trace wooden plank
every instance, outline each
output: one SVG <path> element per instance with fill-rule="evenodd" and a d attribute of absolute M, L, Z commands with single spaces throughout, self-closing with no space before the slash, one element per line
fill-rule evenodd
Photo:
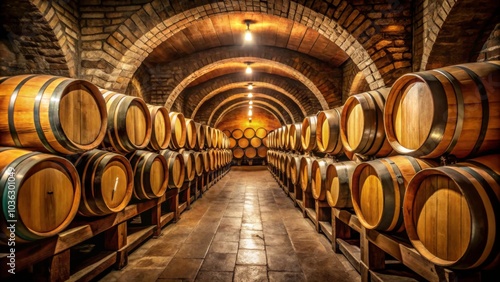
<path fill-rule="evenodd" d="M 119 250 L 119 252 L 124 252 L 124 251 L 128 252 L 132 250 L 147 239 L 152 236 L 154 232 L 155 226 L 146 226 L 148 227 L 143 227 L 138 231 L 132 233 L 128 236 L 127 237 L 127 245 L 123 246 L 124 247 Z"/>
<path fill-rule="evenodd" d="M 127 222 L 123 222 L 105 231 L 104 236 L 105 236 L 104 243 L 104 247 L 106 250 L 115 251 L 120 249 L 124 247 L 127 243 Z"/>
<path fill-rule="evenodd" d="M 166 224 L 167 224 L 175 219 L 176 219 L 176 213 L 174 212 L 169 212 L 169 213 L 162 215 L 161 218 L 160 223 L 163 228 Z"/>
<path fill-rule="evenodd" d="M 307 28 L 307 29 L 297 51 L 305 54 L 309 54 L 314 44 L 318 38 L 319 36 L 318 32 L 314 30 Z"/>
<path fill-rule="evenodd" d="M 66 250 L 37 264 L 34 265 L 33 274 L 37 281 L 64 281 L 70 278 L 70 250 Z"/>
<path fill-rule="evenodd" d="M 322 231 L 330 242 L 332 242 L 333 231 L 331 222 L 323 221 L 319 221 L 320 230 Z"/>
<path fill-rule="evenodd" d="M 102 253 L 102 258 L 94 262 L 90 263 L 84 263 L 81 265 L 87 265 L 72 275 L 68 281 L 90 281 L 105 270 L 115 264 L 116 260 L 116 252 L 112 252 L 103 254 Z M 95 259 L 98 257 L 94 257 L 91 259 Z"/>
<path fill-rule="evenodd" d="M 120 223 L 130 219 L 158 204 L 156 200 L 152 200 L 130 205 L 120 212 L 96 219 L 92 218 L 79 218 L 74 220 L 70 225 L 69 229 L 60 233 L 56 236 L 27 245 L 16 249 L 16 270 L 21 270 L 26 268 L 76 245 L 99 234 Z M 7 254 L 0 254 L 0 270 L 3 274 L 7 272 Z"/>
<path fill-rule="evenodd" d="M 338 245 L 340 250 L 355 269 L 359 272 L 360 272 L 361 253 L 359 245 L 359 240 L 358 242 L 358 246 L 355 245 L 343 240 L 339 238 L 335 240 Z"/>
<path fill-rule="evenodd" d="M 380 270 L 385 268 L 385 255 L 384 250 L 374 243 L 369 239 L 369 231 L 373 231 L 363 228 L 361 231 L 360 247 L 361 251 L 361 255 L 360 272 L 362 281 L 370 281 L 370 270 Z"/>
<path fill-rule="evenodd" d="M 307 27 L 306 27 L 301 24 L 294 22 L 293 27 L 291 31 L 287 46 L 287 49 L 293 50 L 297 51 L 299 47 L 307 30 Z"/>
<path fill-rule="evenodd" d="M 346 210 L 344 210 L 333 208 L 332 211 L 335 217 L 339 219 L 353 229 L 358 232 L 360 232 L 362 227 L 356 215 Z"/>

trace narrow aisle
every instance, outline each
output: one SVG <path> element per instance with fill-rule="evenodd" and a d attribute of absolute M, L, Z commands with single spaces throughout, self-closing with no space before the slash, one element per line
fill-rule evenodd
<path fill-rule="evenodd" d="M 324 235 L 317 233 L 309 220 L 303 218 L 300 212 L 280 188 L 267 169 L 255 170 L 245 170 L 241 167 L 236 167 L 194 203 L 191 209 L 181 214 L 181 220 L 164 228 L 159 238 L 149 240 L 130 255 L 128 266 L 121 270 L 109 272 L 101 281 L 331 281 L 360 281 L 359 275 L 343 256 L 332 251 L 330 243 Z"/>

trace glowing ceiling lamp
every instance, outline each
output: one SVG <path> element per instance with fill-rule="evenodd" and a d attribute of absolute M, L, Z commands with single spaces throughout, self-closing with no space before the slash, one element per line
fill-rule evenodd
<path fill-rule="evenodd" d="M 249 109 L 248 114 L 248 116 L 252 116 L 252 111 L 253 110 Z"/>
<path fill-rule="evenodd" d="M 252 41 L 252 34 L 250 30 L 250 22 L 251 22 L 250 20 L 246 20 L 245 22 L 247 27 L 246 32 L 245 30 L 244 40 L 248 42 L 251 41 Z"/>
<path fill-rule="evenodd" d="M 253 103 L 254 102 L 250 100 L 249 103 L 249 105 L 252 105 Z"/>
<path fill-rule="evenodd" d="M 251 74 L 252 72 L 252 68 L 250 66 L 251 63 L 248 62 L 247 65 L 245 72 L 247 74 Z"/>
<path fill-rule="evenodd" d="M 251 105 L 250 104 L 249 109 L 252 109 L 254 107 Z"/>
<path fill-rule="evenodd" d="M 253 89 L 253 84 L 251 83 L 249 83 L 247 87 L 250 91 L 251 90 Z"/>
<path fill-rule="evenodd" d="M 253 94 L 252 93 L 248 93 L 248 97 L 251 98 L 253 97 Z"/>

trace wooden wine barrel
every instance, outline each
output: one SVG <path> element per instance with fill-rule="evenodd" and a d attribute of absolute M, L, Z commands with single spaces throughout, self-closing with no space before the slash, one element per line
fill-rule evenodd
<path fill-rule="evenodd" d="M 73 162 L 80 176 L 82 191 L 82 196 L 79 208 L 79 214 L 90 217 L 95 216 L 101 216 L 122 211 L 128 204 L 131 200 L 134 188 L 133 186 L 134 176 L 130 162 L 122 155 L 95 149 L 79 155 L 69 157 Z"/>
<path fill-rule="evenodd" d="M 184 147 L 186 143 L 187 139 L 186 132 L 187 131 L 185 118 L 183 114 L 178 112 L 170 112 L 169 115 L 171 122 L 171 139 L 169 145 L 169 149 L 173 149 L 176 150 Z"/>
<path fill-rule="evenodd" d="M 262 140 L 260 138 L 256 137 L 255 137 L 250 140 L 250 144 L 252 147 L 257 148 L 261 146 L 262 144 Z"/>
<path fill-rule="evenodd" d="M 196 175 L 196 162 L 194 154 L 194 152 L 189 150 L 182 149 L 178 151 L 180 155 L 181 154 L 183 158 L 184 162 L 185 173 L 185 177 L 184 181 L 193 181 Z"/>
<path fill-rule="evenodd" d="M 270 147 L 269 144 L 268 138 L 267 136 L 263 138 L 262 141 L 262 145 L 266 147 Z"/>
<path fill-rule="evenodd" d="M 255 135 L 255 130 L 252 128 L 247 128 L 245 129 L 244 129 L 243 133 L 244 137 L 247 137 L 245 138 L 250 139 L 254 137 Z"/>
<path fill-rule="evenodd" d="M 241 148 L 237 147 L 233 149 L 233 156 L 235 159 L 239 159 L 243 158 L 244 154 L 244 150 Z"/>
<path fill-rule="evenodd" d="M 209 160 L 208 153 L 205 149 L 204 151 L 201 151 L 203 162 L 203 168 L 205 169 L 203 169 L 205 173 L 209 172 L 210 170 L 210 165 Z"/>
<path fill-rule="evenodd" d="M 131 165 L 134 176 L 134 186 L 133 195 L 136 199 L 141 200 L 157 198 L 161 197 L 166 192 L 169 177 L 166 159 L 161 155 L 148 151 L 138 150 L 126 155 Z"/>
<path fill-rule="evenodd" d="M 291 125 L 289 132 L 289 138 L 290 150 L 301 151 L 302 151 L 301 135 L 302 129 L 302 123 L 295 123 Z"/>
<path fill-rule="evenodd" d="M 208 156 L 210 171 L 213 171 L 217 169 L 217 159 L 216 150 L 214 149 L 210 149 L 206 152 L 208 152 Z"/>
<path fill-rule="evenodd" d="M 245 151 L 245 155 L 246 157 L 251 159 L 256 157 L 257 153 L 256 149 L 252 147 L 248 147 L 243 151 Z"/>
<path fill-rule="evenodd" d="M 291 183 L 294 185 L 299 185 L 300 183 L 300 166 L 301 160 L 303 156 L 301 155 L 297 155 L 293 156 L 289 164 L 290 176 Z"/>
<path fill-rule="evenodd" d="M 320 159 L 315 159 L 312 164 L 311 173 L 311 187 L 313 198 L 320 201 L 325 201 L 326 195 L 327 185 L 327 170 L 328 166 L 334 162 L 332 158 L 324 158 Z"/>
<path fill-rule="evenodd" d="M 148 149 L 153 150 L 162 150 L 167 148 L 170 142 L 171 136 L 171 125 L 170 121 L 169 114 L 166 108 L 162 106 L 154 106 L 147 104 L 150 113 L 152 124 L 152 131 L 149 146 L 148 144 Z"/>
<path fill-rule="evenodd" d="M 235 147 L 237 144 L 237 140 L 232 137 L 230 137 L 229 140 L 229 148 L 231 148 L 231 149 Z"/>
<path fill-rule="evenodd" d="M 168 168 L 169 172 L 168 188 L 181 188 L 184 182 L 185 178 L 185 166 L 184 159 L 182 155 L 175 151 L 169 150 L 167 149 L 160 151 L 160 154 L 164 156 L 167 161 Z"/>
<path fill-rule="evenodd" d="M 276 148 L 282 150 L 283 150 L 283 145 L 284 143 L 282 139 L 283 139 L 283 137 L 284 125 L 276 130 Z"/>
<path fill-rule="evenodd" d="M 324 152 L 333 155 L 337 155 L 342 153 L 343 149 L 340 130 L 340 120 L 342 111 L 342 107 L 338 107 L 336 108 L 319 112 L 317 118 L 317 122 L 316 139 L 319 152 Z"/>
<path fill-rule="evenodd" d="M 238 140 L 238 145 L 239 147 L 244 149 L 248 147 L 250 142 L 249 141 L 247 138 L 242 138 Z"/>
<path fill-rule="evenodd" d="M 214 128 L 212 128 L 212 147 L 215 148 L 220 148 L 219 139 L 219 135 L 221 134 L 219 130 Z"/>
<path fill-rule="evenodd" d="M 284 150 L 288 150 L 290 145 L 289 132 L 289 130 L 291 126 L 291 124 L 287 124 L 282 127 L 281 135 L 281 148 Z"/>
<path fill-rule="evenodd" d="M 302 149 L 307 152 L 314 151 L 317 147 L 316 137 L 317 123 L 317 116 L 315 115 L 311 115 L 306 117 L 305 117 L 302 123 L 301 130 L 301 137 Z"/>
<path fill-rule="evenodd" d="M 189 150 L 195 149 L 196 147 L 197 137 L 196 132 L 197 134 L 197 129 L 194 120 L 186 118 L 185 117 L 186 133 L 186 139 L 185 148 Z"/>
<path fill-rule="evenodd" d="M 399 232 L 404 230 L 402 208 L 405 191 L 410 178 L 414 176 L 417 172 L 425 168 L 436 166 L 437 164 L 433 162 L 414 158 L 409 156 L 394 156 L 386 158 L 370 161 L 358 164 L 353 173 L 351 185 L 351 194 L 353 207 L 362 225 L 368 229 L 374 229 L 384 231 L 394 231 Z"/>
<path fill-rule="evenodd" d="M 226 129 L 221 131 L 223 132 L 225 136 L 230 137 L 231 137 L 231 131 L 230 131 Z"/>
<path fill-rule="evenodd" d="M 346 161 L 344 162 L 332 163 L 328 166 L 326 174 L 327 181 L 326 184 L 326 198 L 329 205 L 334 208 L 352 208 L 351 193 L 350 188 L 350 184 L 353 172 L 357 165 L 357 163 L 353 161 Z"/>
<path fill-rule="evenodd" d="M 205 147 L 205 143 L 206 137 L 205 139 L 206 129 L 206 125 L 201 124 L 199 123 L 195 123 L 196 129 L 196 144 L 195 149 L 199 151 L 199 150 L 203 150 Z"/>
<path fill-rule="evenodd" d="M 311 190 L 312 174 L 312 164 L 315 159 L 314 157 L 308 156 L 303 156 L 300 161 L 300 165 L 299 169 L 300 173 L 300 182 L 302 190 L 306 192 L 310 192 Z"/>
<path fill-rule="evenodd" d="M 385 157 L 391 154 L 393 150 L 388 141 L 385 135 L 383 123 L 383 113 L 385 101 L 389 91 L 388 89 L 382 89 L 375 91 L 370 91 L 350 96 L 346 101 L 343 107 L 342 112 L 340 125 L 341 131 L 341 137 L 345 152 L 346 151 L 367 156 Z"/>
<path fill-rule="evenodd" d="M 209 148 L 213 148 L 212 141 L 212 128 L 210 126 L 206 126 L 205 129 L 205 145 L 207 149 Z"/>
<path fill-rule="evenodd" d="M 403 210 L 406 229 L 408 236 L 416 250 L 424 257 L 437 265 L 457 269 L 497 269 L 500 264 L 499 226 L 500 210 L 500 154 L 480 157 L 453 165 L 422 170 L 412 178 L 407 188 L 403 206 Z"/>
<path fill-rule="evenodd" d="M 420 157 L 431 158 L 452 154 L 459 158 L 468 158 L 490 152 L 497 151 L 500 146 L 500 107 L 500 67 L 499 62 L 490 62 L 474 63 L 445 67 L 439 69 L 403 75 L 395 82 L 388 96 L 384 116 L 385 128 L 389 142 L 397 152 Z"/>
<path fill-rule="evenodd" d="M 255 136 L 261 139 L 265 138 L 267 135 L 267 130 L 265 128 L 261 127 L 260 127 L 255 130 Z"/>
<path fill-rule="evenodd" d="M 108 112 L 107 127 L 107 133 L 104 139 L 104 145 L 108 147 L 112 147 L 119 152 L 125 153 L 144 148 L 149 144 L 152 130 L 151 117 L 149 110 L 144 100 L 138 97 L 129 96 L 102 89 L 100 89 L 106 102 L 106 107 Z"/>
<path fill-rule="evenodd" d="M 200 176 L 203 174 L 204 170 L 203 156 L 201 152 L 193 152 L 193 153 L 195 160 L 195 170 L 196 176 Z"/>
<path fill-rule="evenodd" d="M 17 220 L 15 231 L 17 243 L 37 240 L 56 235 L 67 227 L 76 215 L 81 197 L 81 187 L 77 172 L 72 164 L 67 160 L 58 156 L 23 150 L 15 148 L 0 148 L 0 196 L 0 204 L 1 212 L 0 229 L 6 235 L 1 237 L 6 239 L 10 237 L 10 231 L 6 229 L 10 223 L 5 221 L 5 219 Z M 14 218 L 9 216 L 10 202 L 12 194 L 16 201 L 15 205 Z"/>
<path fill-rule="evenodd" d="M 232 137 L 237 140 L 243 137 L 243 133 L 244 134 L 242 130 L 240 129 L 234 129 L 231 134 Z"/>
<path fill-rule="evenodd" d="M 106 104 L 97 87 L 88 81 L 45 75 L 20 75 L 11 77 L 5 77 L 0 80 L 0 144 L 4 146 L 24 147 L 46 152 L 68 154 L 82 152 L 93 149 L 100 145 L 105 137 L 107 126 L 107 115 Z"/>
<path fill-rule="evenodd" d="M 261 146 L 257 148 L 257 153 L 258 157 L 259 157 L 263 158 L 267 156 L 267 149 L 268 151 L 267 147 L 263 146 Z"/>

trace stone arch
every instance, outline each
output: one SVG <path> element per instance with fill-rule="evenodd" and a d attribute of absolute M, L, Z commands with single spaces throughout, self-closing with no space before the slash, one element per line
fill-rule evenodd
<path fill-rule="evenodd" d="M 267 103 L 260 101 L 258 103 L 254 103 L 254 106 L 255 105 L 261 109 L 265 110 L 272 114 L 281 124 L 286 124 L 287 122 L 284 118 L 276 108 L 271 108 Z M 240 107 L 244 107 L 245 102 L 239 102 L 223 110 L 219 115 L 216 120 L 213 124 L 207 123 L 207 124 L 216 128 L 219 123 L 221 122 L 223 117 L 232 110 Z"/>
<path fill-rule="evenodd" d="M 304 108 L 300 102 L 294 96 L 284 89 L 280 87 L 270 83 L 254 82 L 254 88 L 261 87 L 273 90 L 282 94 L 291 99 L 300 109 L 303 116 L 306 116 L 307 114 Z M 231 83 L 215 90 L 211 91 L 205 96 L 203 98 L 197 105 L 191 114 L 191 118 L 195 118 L 196 114 L 202 105 L 211 98 L 219 94 L 220 93 L 230 89 L 235 89 L 233 88 L 241 87 L 242 83 Z"/>
<path fill-rule="evenodd" d="M 161 43 L 177 32 L 187 27 L 191 21 L 208 18 L 214 14 L 253 11 L 260 13 L 270 14 L 285 19 L 292 19 L 299 24 L 312 28 L 344 50 L 357 66 L 362 70 L 369 81 L 371 90 L 385 86 L 385 81 L 378 69 L 384 65 L 384 74 L 389 73 L 395 69 L 408 67 L 405 63 L 396 65 L 386 61 L 374 62 L 363 44 L 371 48 L 376 42 L 369 38 L 379 31 L 383 34 L 395 32 L 390 28 L 390 23 L 386 23 L 384 27 L 375 26 L 371 18 L 363 14 L 350 4 L 345 1 L 339 1 L 333 4 L 323 3 L 331 9 L 323 9 L 324 5 L 320 4 L 321 12 L 293 1 L 287 1 L 275 3 L 271 1 L 262 5 L 258 2 L 250 2 L 245 5 L 231 5 L 222 1 L 214 3 L 207 0 L 206 5 L 176 9 L 179 13 L 170 16 L 172 9 L 165 6 L 158 0 L 146 5 L 131 17 L 134 21 L 128 20 L 109 36 L 102 49 L 104 50 L 102 56 L 96 57 L 88 54 L 90 59 L 104 58 L 114 67 L 109 73 L 101 70 L 84 70 L 86 75 L 92 74 L 100 76 L 101 81 L 106 81 L 106 85 L 118 91 L 125 88 L 135 71 L 150 52 Z M 131 40 L 127 42 L 116 40 L 123 37 L 122 33 L 135 34 Z M 385 43 L 379 48 L 385 48 L 392 43 Z M 363 33 L 362 44 L 357 38 Z M 382 40 L 383 35 L 378 35 L 377 40 Z M 390 5 L 404 5 L 398 2 Z M 393 79 L 387 75 L 386 80 Z M 346 16 L 352 16 L 347 20 Z M 111 45 L 119 45 L 115 48 Z"/>
<path fill-rule="evenodd" d="M 170 109 L 177 98 L 185 87 L 186 87 L 197 78 L 209 72 L 226 63 L 233 62 L 237 61 L 242 63 L 242 69 L 244 69 L 244 62 L 250 61 L 262 63 L 261 62 L 272 64 L 274 68 L 275 67 L 288 73 L 296 80 L 301 82 L 303 84 L 312 92 L 319 102 L 323 110 L 325 110 L 329 108 L 328 104 L 322 94 L 314 83 L 304 75 L 287 65 L 282 64 L 271 60 L 263 59 L 255 57 L 241 57 L 239 58 L 227 59 L 219 61 L 209 64 L 194 72 L 189 75 L 180 82 L 173 90 L 169 95 L 165 104 L 166 109 Z"/>
<path fill-rule="evenodd" d="M 267 74 L 257 73 L 252 78 L 252 83 L 260 83 L 264 85 L 273 85 L 283 90 L 293 96 L 296 104 L 303 108 L 306 114 L 304 115 L 316 113 L 320 107 L 319 103 L 308 89 L 302 84 L 292 79 L 272 74 Z M 184 97 L 183 106 L 177 110 L 184 110 L 188 115 L 193 111 L 195 106 L 207 95 L 212 92 L 217 90 L 222 87 L 232 84 L 239 84 L 243 85 L 250 82 L 245 75 L 237 74 L 231 74 L 218 77 L 217 78 L 186 89 L 183 94 Z M 270 88 L 269 87 L 270 91 L 276 91 Z"/>
<path fill-rule="evenodd" d="M 433 15 L 429 21 L 427 31 L 426 42 L 420 66 L 421 70 L 433 69 L 456 64 L 476 61 L 480 51 L 494 27 L 500 20 L 500 3 L 497 1 L 479 0 L 463 0 L 459 1 L 443 1 L 436 6 L 433 10 L 427 11 Z M 468 27 L 465 31 L 462 27 Z"/>
<path fill-rule="evenodd" d="M 5 1 L 0 2 L 0 29 L 5 29 L 6 38 L 0 38 L 0 47 L 9 54 L 2 54 L 6 59 L 13 58 L 12 64 L 7 64 L 7 68 L 2 67 L 0 71 L 8 75 L 31 73 L 43 73 L 56 75 L 76 77 L 76 72 L 74 66 L 74 61 L 68 49 L 67 39 L 61 29 L 61 23 L 55 10 L 45 1 L 35 1 L 23 0 L 9 2 Z"/>
<path fill-rule="evenodd" d="M 272 101 L 284 109 L 290 118 L 292 123 L 296 123 L 292 113 L 291 112 L 282 102 L 277 99 L 256 93 L 254 95 L 255 98 L 260 98 Z M 209 115 L 208 123 L 210 123 L 216 111 L 221 108 L 228 103 L 238 99 L 241 99 L 241 97 L 235 96 L 226 99 L 210 112 L 210 117 Z"/>
<path fill-rule="evenodd" d="M 368 91 L 368 85 L 364 76 L 362 72 L 358 72 L 355 76 L 352 82 L 351 86 L 349 90 L 349 96 L 363 92 Z"/>

